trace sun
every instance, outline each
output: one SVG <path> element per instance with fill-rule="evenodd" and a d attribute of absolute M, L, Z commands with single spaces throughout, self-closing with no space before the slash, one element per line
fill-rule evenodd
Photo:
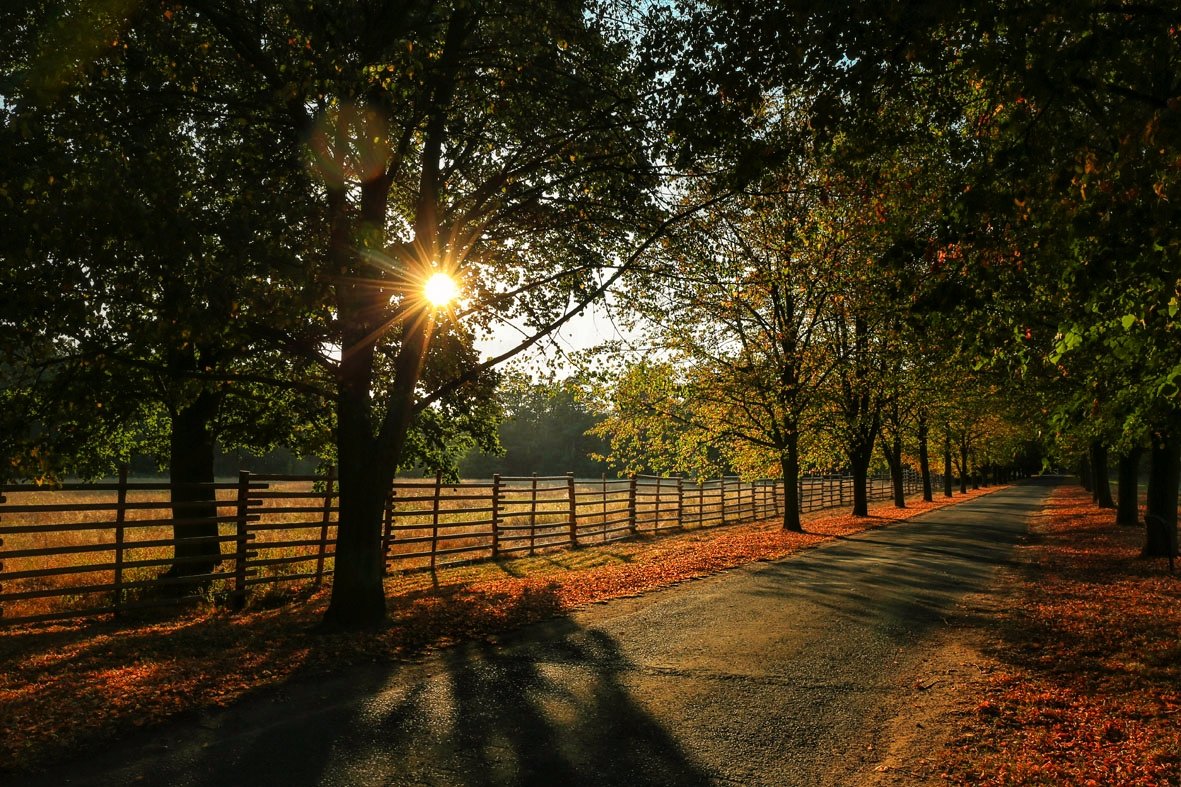
<path fill-rule="evenodd" d="M 459 296 L 459 286 L 455 279 L 443 272 L 436 272 L 425 282 L 423 292 L 427 301 L 437 308 L 445 307 Z"/>

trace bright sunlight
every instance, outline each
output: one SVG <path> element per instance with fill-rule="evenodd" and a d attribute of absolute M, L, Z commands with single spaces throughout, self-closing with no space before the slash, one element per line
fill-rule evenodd
<path fill-rule="evenodd" d="M 459 287 L 455 279 L 443 272 L 437 272 L 428 279 L 424 286 L 424 296 L 436 308 L 445 306 L 458 297 L 459 293 Z"/>

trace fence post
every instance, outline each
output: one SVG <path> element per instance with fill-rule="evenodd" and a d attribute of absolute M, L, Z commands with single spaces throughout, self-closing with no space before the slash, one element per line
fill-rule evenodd
<path fill-rule="evenodd" d="M 653 532 L 659 532 L 663 511 L 663 477 L 658 475 L 656 478 L 656 484 L 655 501 L 653 507 Z"/>
<path fill-rule="evenodd" d="M 698 513 L 697 518 L 697 524 L 700 528 L 704 526 L 704 479 L 699 476 L 697 484 L 698 485 L 697 506 Z"/>
<path fill-rule="evenodd" d="M 578 547 L 577 524 L 577 512 L 576 491 L 574 474 L 572 471 L 567 473 L 567 481 L 569 501 L 569 534 L 571 546 Z"/>
<path fill-rule="evenodd" d="M 435 483 L 432 508 L 432 528 L 430 562 L 430 568 L 433 573 L 436 569 L 437 561 L 438 537 L 440 513 L 441 483 L 442 477 L 442 470 L 437 468 L 435 476 Z"/>
<path fill-rule="evenodd" d="M 499 519 L 501 476 L 498 473 L 493 475 L 493 482 L 491 508 L 492 532 L 492 558 L 496 560 L 499 556 L 500 547 L 499 540 Z"/>
<path fill-rule="evenodd" d="M 663 483 L 666 479 L 662 476 L 657 476 L 657 483 L 655 513 L 654 532 L 660 530 L 660 524 L 664 517 L 663 516 L 667 510 L 663 498 L 668 485 Z"/>
<path fill-rule="evenodd" d="M 113 600 L 116 616 L 120 614 L 123 600 L 123 573 L 127 492 L 128 467 L 125 463 L 119 466 L 115 531 L 114 595 Z"/>
<path fill-rule="evenodd" d="M 721 513 L 721 518 L 720 523 L 723 527 L 727 524 L 726 511 L 726 476 L 723 474 L 720 479 L 720 491 Z"/>
<path fill-rule="evenodd" d="M 534 554 L 535 547 L 536 525 L 536 518 L 538 503 L 538 484 L 537 473 L 532 473 L 530 507 L 529 530 L 529 555 Z"/>
<path fill-rule="evenodd" d="M 0 506 L 7 502 L 7 498 L 3 493 L 3 487 L 0 485 Z M 3 561 L 0 559 L 0 578 L 2 578 L 4 565 Z M 3 619 L 3 603 L 0 601 L 0 619 Z M 0 537 L 0 547 L 4 546 L 4 541 L 2 537 Z M 3 585 L 0 583 L 0 591 L 3 591 Z"/>
<path fill-rule="evenodd" d="M 630 533 L 634 535 L 636 532 L 637 481 L 635 474 L 630 475 L 628 502 L 628 525 Z"/>
<path fill-rule="evenodd" d="M 660 530 L 660 477 L 658 474 L 657 479 L 657 493 L 655 493 L 655 499 L 652 505 L 652 532 L 654 533 Z M 635 510 L 635 518 L 639 519 L 640 514 L 639 509 L 639 498 L 635 504 L 638 510 Z M 639 490 L 637 487 L 637 495 L 639 495 Z M 652 486 L 652 484 L 646 484 L 646 486 Z M 637 521 L 637 527 L 639 527 L 639 521 Z"/>
<path fill-rule="evenodd" d="M 607 537 L 608 508 L 607 501 L 608 491 L 606 474 L 602 472 L 601 477 L 602 489 L 601 508 L 602 512 L 601 537 L 601 541 L 605 542 Z"/>
<path fill-rule="evenodd" d="M 684 500 L 683 477 L 677 476 L 677 528 L 683 530 L 684 528 Z"/>
<path fill-rule="evenodd" d="M 383 562 L 382 571 L 384 577 L 388 572 L 389 556 L 392 544 L 397 489 L 394 482 L 391 482 L 385 501 L 383 532 Z"/>
<path fill-rule="evenodd" d="M 321 528 L 318 550 L 315 584 L 319 585 L 323 583 L 324 566 L 328 540 L 328 535 L 335 478 L 335 468 L 332 464 L 326 468 L 324 503 L 322 507 Z M 386 552 L 389 549 L 387 532 Z"/>
<path fill-rule="evenodd" d="M 246 569 L 248 534 L 247 530 L 250 480 L 251 475 L 249 471 L 240 471 L 237 490 L 236 513 L 235 582 L 232 605 L 233 609 L 240 610 L 245 607 L 247 590 L 246 583 Z"/>

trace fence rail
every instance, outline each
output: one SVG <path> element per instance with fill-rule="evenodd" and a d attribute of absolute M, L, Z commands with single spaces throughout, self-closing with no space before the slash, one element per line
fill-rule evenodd
<path fill-rule="evenodd" d="M 195 597 L 220 599 L 240 608 L 250 596 L 288 583 L 321 584 L 334 570 L 339 488 L 332 469 L 324 476 L 240 475 L 236 481 L 184 486 L 188 497 L 200 490 L 209 501 L 171 504 L 169 497 L 178 484 L 128 481 L 125 470 L 115 483 L 68 484 L 52 490 L 26 484 L 0 488 L 0 625 L 109 614 L 189 602 Z M 727 477 L 694 483 L 683 478 L 642 475 L 621 479 L 579 479 L 572 476 L 495 476 L 489 480 L 447 482 L 437 473 L 434 478 L 394 481 L 385 504 L 382 535 L 387 571 L 406 571 L 608 542 L 648 534 L 740 523 L 780 516 L 785 502 L 782 481 Z M 800 508 L 804 513 L 852 503 L 853 481 L 847 476 L 829 475 L 800 478 Z M 889 478 L 871 478 L 866 485 L 869 500 L 887 499 L 893 494 Z M 918 475 L 907 470 L 904 483 L 908 495 L 922 489 Z M 177 538 L 176 526 L 204 526 L 201 536 Z M 212 545 L 213 557 L 191 547 Z M 191 516 L 195 505 L 203 505 L 206 516 Z"/>

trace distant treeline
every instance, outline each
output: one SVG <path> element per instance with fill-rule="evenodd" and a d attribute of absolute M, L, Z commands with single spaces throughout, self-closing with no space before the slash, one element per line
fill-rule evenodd
<path fill-rule="evenodd" d="M 596 477 L 611 470 L 605 462 L 594 459 L 592 455 L 604 455 L 609 451 L 603 438 L 585 434 L 601 419 L 577 399 L 571 384 L 559 382 L 537 382 L 511 377 L 499 391 L 506 416 L 497 429 L 503 453 L 498 455 L 474 449 L 460 461 L 459 470 L 461 477 L 487 478 L 497 473 L 504 475 L 557 474 L 571 472 L 580 477 Z"/>
<path fill-rule="evenodd" d="M 216 447 L 214 458 L 214 473 L 218 478 L 236 476 L 243 468 L 259 474 L 307 475 L 316 473 L 323 461 L 315 457 L 300 457 L 288 449 L 280 447 L 265 453 L 257 454 L 242 450 L 229 451 Z M 133 454 L 128 464 L 129 473 L 134 478 L 169 477 L 168 467 L 162 467 L 154 458 L 140 454 Z"/>

